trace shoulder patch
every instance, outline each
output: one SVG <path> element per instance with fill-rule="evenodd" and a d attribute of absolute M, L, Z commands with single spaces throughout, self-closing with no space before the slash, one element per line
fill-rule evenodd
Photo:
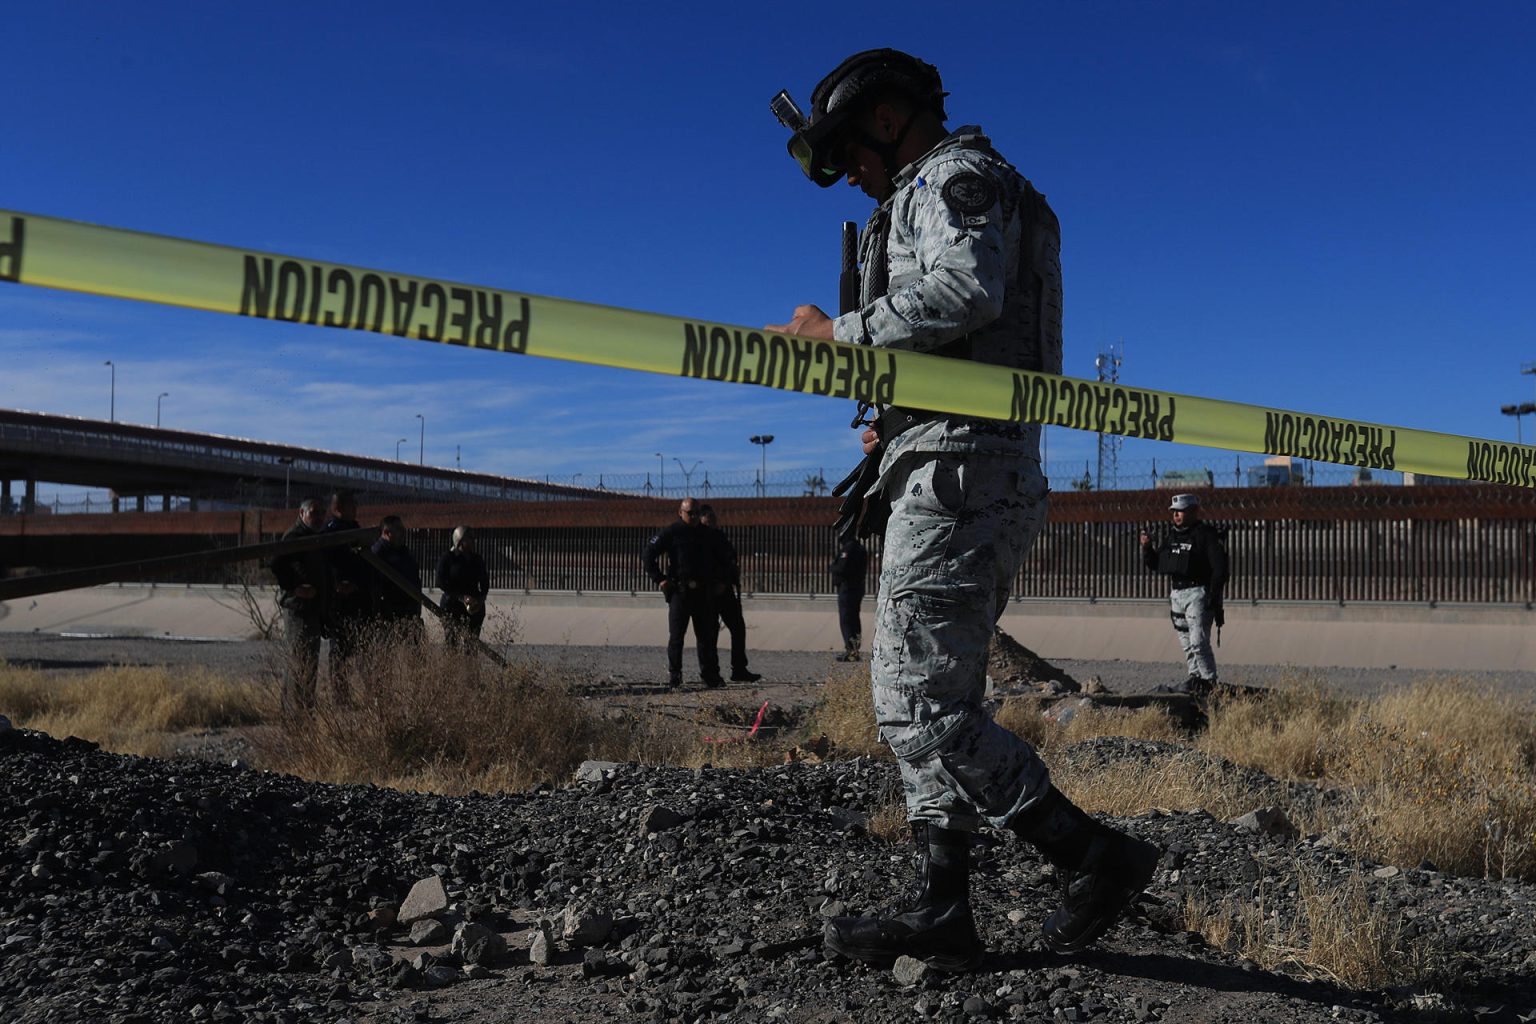
<path fill-rule="evenodd" d="M 946 204 L 962 215 L 974 215 L 984 213 L 997 203 L 998 193 L 995 184 L 980 174 L 968 171 L 957 174 L 943 185 L 942 195 Z"/>

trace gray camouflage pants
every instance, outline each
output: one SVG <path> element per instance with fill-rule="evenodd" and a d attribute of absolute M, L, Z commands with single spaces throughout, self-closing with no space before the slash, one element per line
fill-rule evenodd
<path fill-rule="evenodd" d="M 1170 615 L 1186 660 L 1189 675 L 1206 680 L 1216 680 L 1217 672 L 1211 641 L 1211 629 L 1214 614 L 1209 605 L 1207 589 L 1204 585 L 1171 590 Z"/>
<path fill-rule="evenodd" d="M 871 666 L 875 710 L 882 737 L 899 759 L 909 819 L 968 831 L 985 822 L 1001 828 L 1015 813 L 1046 791 L 1049 773 L 1033 747 L 996 723 L 982 710 L 987 649 L 1020 563 L 1044 525 L 1048 488 L 1036 462 L 1015 457 L 921 452 L 902 455 L 903 464 L 888 468 L 884 494 L 892 509 L 885 533 Z"/>

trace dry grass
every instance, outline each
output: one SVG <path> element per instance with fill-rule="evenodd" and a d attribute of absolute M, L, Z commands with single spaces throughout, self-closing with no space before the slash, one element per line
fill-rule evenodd
<path fill-rule="evenodd" d="M 539 665 L 521 665 L 498 670 L 476 655 L 432 644 L 377 644 L 368 646 L 351 665 L 356 683 L 350 700 L 324 699 L 314 711 L 289 714 L 260 744 L 257 758 L 264 765 L 330 783 L 370 782 L 395 788 L 452 794 L 521 790 L 542 782 L 565 783 L 583 759 L 680 763 L 692 752 L 698 732 L 688 724 L 664 717 L 622 718 L 598 715 Z"/>
<path fill-rule="evenodd" d="M 1198 739 L 1197 747 L 1213 755 L 1256 767 L 1277 778 L 1323 780 L 1334 775 L 1347 748 L 1347 736 L 1358 705 L 1337 695 L 1315 678 L 1304 676 L 1281 680 L 1273 691 L 1261 698 L 1237 698 L 1217 701 L 1209 712 L 1208 727 Z"/>
<path fill-rule="evenodd" d="M 1348 755 L 1341 773 L 1356 795 L 1351 822 L 1347 822 L 1360 849 L 1376 859 L 1408 867 L 1427 859 L 1441 869 L 1459 874 L 1536 879 L 1536 717 L 1529 707 L 1455 680 L 1431 679 L 1362 706 L 1353 724 Z"/>
<path fill-rule="evenodd" d="M 871 836 L 894 845 L 911 843 L 912 834 L 904 801 L 899 793 L 884 800 L 870 817 L 867 826 L 867 830 Z"/>
<path fill-rule="evenodd" d="M 1038 750 L 1044 752 L 1055 749 L 1059 746 L 1064 731 L 1062 726 L 1043 716 L 1041 702 L 1030 698 L 1009 698 L 1003 700 L 994 714 L 994 722 L 1019 736 Z"/>
<path fill-rule="evenodd" d="M 1373 898 L 1370 879 L 1358 872 L 1332 882 L 1316 869 L 1296 862 L 1292 879 L 1269 880 L 1259 886 L 1253 899 L 1243 904 L 1230 900 L 1218 908 L 1206 905 L 1191 893 L 1185 900 L 1185 927 L 1201 934 L 1212 946 L 1238 954 L 1272 972 L 1277 970 L 1330 981 L 1354 989 L 1378 989 L 1393 985 L 1410 985 L 1433 979 L 1439 970 L 1437 953 L 1425 939 L 1407 939 L 1401 918 L 1385 909 L 1383 901 Z"/>
<path fill-rule="evenodd" d="M 1155 809 L 1167 811 L 1206 811 L 1216 817 L 1226 819 L 1252 811 L 1259 802 L 1251 789 L 1225 774 L 1212 772 L 1207 761 L 1197 757 L 1176 756 L 1153 769 L 1135 764 L 1114 764 L 1102 767 L 1083 767 L 1070 762 L 1052 766 L 1052 780 L 1072 800 L 1087 810 L 1121 816 L 1134 816 Z"/>
<path fill-rule="evenodd" d="M 1046 754 L 1058 786 L 1090 810 L 1130 816 L 1153 809 L 1206 811 L 1224 819 L 1276 801 L 1303 831 L 1335 830 L 1344 845 L 1363 857 L 1407 868 L 1428 860 L 1440 869 L 1464 875 L 1536 879 L 1536 714 L 1530 706 L 1454 678 L 1433 677 L 1370 700 L 1349 700 L 1330 690 L 1316 673 L 1296 673 L 1262 697 L 1221 699 L 1210 709 L 1208 728 L 1192 738 L 1161 710 L 1086 709 L 1064 726 L 1043 717 L 1041 702 L 1026 697 L 1003 701 L 994 718 Z M 1325 810 L 1291 805 L 1272 790 L 1259 792 L 1233 772 L 1212 772 L 1206 759 L 1174 757 L 1148 766 L 1077 764 L 1060 756 L 1071 745 L 1102 735 L 1187 744 L 1193 750 L 1260 771 L 1274 779 L 1311 782 L 1347 792 L 1349 798 Z M 870 710 L 867 671 L 842 672 L 830 679 L 815 721 L 843 755 L 889 756 L 878 739 Z"/>
<path fill-rule="evenodd" d="M 888 759 L 892 756 L 887 746 L 880 740 L 873 713 L 869 670 L 867 664 L 853 663 L 836 667 L 823 685 L 821 698 L 807 726 L 810 736 L 825 735 L 832 743 L 835 756 L 852 757 L 864 756 Z"/>
<path fill-rule="evenodd" d="M 62 737 L 77 736 L 100 744 L 105 749 L 119 753 L 163 757 L 173 752 L 175 735 L 186 731 L 244 726 L 259 723 L 271 707 L 261 688 L 209 672 L 173 673 L 162 667 L 109 667 L 73 677 L 50 676 L 40 671 L 0 664 L 0 708 L 19 726 Z"/>

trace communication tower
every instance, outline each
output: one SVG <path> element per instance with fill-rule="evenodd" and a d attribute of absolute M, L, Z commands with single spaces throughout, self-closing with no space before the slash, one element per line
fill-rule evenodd
<path fill-rule="evenodd" d="M 1111 488 L 1118 485 L 1118 457 L 1122 441 L 1121 436 L 1100 431 L 1098 438 L 1098 457 L 1096 489 L 1102 492 L 1105 488 L 1105 472 L 1108 467 Z M 1123 338 L 1117 345 L 1111 345 L 1097 355 L 1095 361 L 1098 382 L 1113 384 L 1118 382 L 1118 371 L 1123 361 Z"/>

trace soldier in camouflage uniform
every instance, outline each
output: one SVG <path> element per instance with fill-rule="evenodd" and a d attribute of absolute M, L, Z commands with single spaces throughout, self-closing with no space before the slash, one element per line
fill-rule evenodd
<path fill-rule="evenodd" d="M 1048 488 L 1038 460 L 1039 427 L 887 407 L 864 435 L 866 523 L 887 515 L 871 668 L 875 710 L 882 736 L 898 757 L 918 858 L 918 885 L 908 904 L 880 916 L 836 918 L 827 925 L 824 943 L 835 953 L 882 965 L 908 954 L 942 970 L 970 970 L 983 952 L 969 908 L 969 834 L 984 824 L 1013 831 L 1042 850 L 1064 881 L 1064 903 L 1042 926 L 1045 943 L 1058 952 L 1074 952 L 1097 940 L 1149 881 L 1158 859 L 1158 848 L 1097 823 L 1052 787 L 1046 767 L 1030 744 L 994 723 L 982 708 L 987 647 L 1017 571 L 1045 520 Z M 1061 289 L 1059 225 L 1047 203 L 974 126 L 948 133 L 938 70 L 898 50 L 872 50 L 852 56 L 815 87 L 810 118 L 796 130 L 789 148 L 812 180 L 824 187 L 844 177 L 879 203 L 861 238 L 862 291 L 860 307 L 833 320 L 815 306 L 797 306 L 793 320 L 771 331 L 910 350 L 1052 373 L 1061 371 Z"/>

